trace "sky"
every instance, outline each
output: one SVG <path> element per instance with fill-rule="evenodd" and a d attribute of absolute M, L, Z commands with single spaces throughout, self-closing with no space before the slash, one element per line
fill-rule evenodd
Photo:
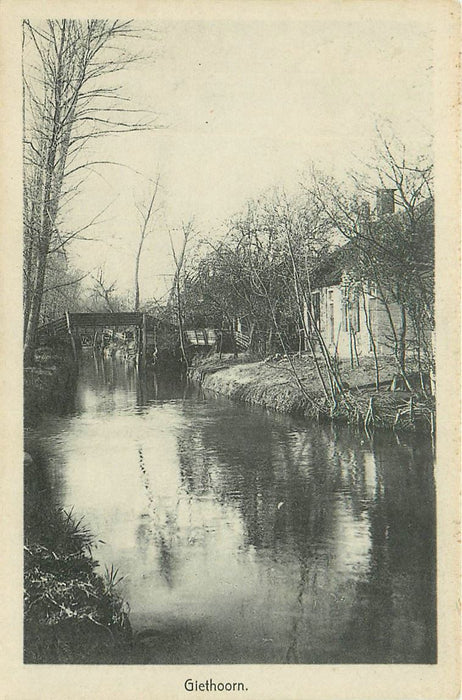
<path fill-rule="evenodd" d="M 292 192 L 311 163 L 339 178 L 370 156 L 376 134 L 375 124 L 389 119 L 395 133 L 414 151 L 425 149 L 432 132 L 432 30 L 425 23 L 401 21 L 395 12 L 380 21 L 354 12 L 335 21 L 324 19 L 321 12 L 297 22 L 280 15 L 278 20 L 212 21 L 200 18 L 177 21 L 152 21 L 148 35 L 138 42 L 137 49 L 152 52 L 152 57 L 117 75 L 122 92 L 130 97 L 134 107 L 155 111 L 161 129 L 96 140 L 87 154 L 90 160 L 108 159 L 124 165 L 95 166 L 66 214 L 68 226 L 82 226 L 104 209 L 96 224 L 86 233 L 95 240 L 75 242 L 70 250 L 70 260 L 83 271 L 102 266 L 108 281 L 117 280 L 117 289 L 122 293 L 133 288 L 134 260 L 140 225 L 136 204 L 146 203 L 152 188 L 151 180 L 160 174 L 160 188 L 154 217 L 141 262 L 141 298 L 159 296 L 168 286 L 172 265 L 168 231 L 177 243 L 181 224 L 193 219 L 198 236 L 219 236 L 227 220 L 250 200 L 278 185 Z"/>

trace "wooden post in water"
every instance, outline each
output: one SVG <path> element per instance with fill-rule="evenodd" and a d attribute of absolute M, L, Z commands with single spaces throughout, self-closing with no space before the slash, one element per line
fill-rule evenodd
<path fill-rule="evenodd" d="M 78 359 L 77 350 L 74 337 L 73 338 L 72 330 L 70 322 L 69 312 L 67 310 L 65 313 L 67 326 L 70 337 L 73 352 L 74 360 L 77 362 Z"/>
<path fill-rule="evenodd" d="M 142 319 L 142 366 L 144 370 L 146 368 L 147 350 L 147 323 L 146 314 L 147 313 L 143 312 Z"/>
<path fill-rule="evenodd" d="M 140 351 L 141 345 L 140 339 L 141 334 L 141 330 L 139 326 L 136 326 L 135 329 L 136 354 L 136 362 L 137 370 L 139 370 L 141 365 L 140 361 L 141 357 L 141 349 Z"/>

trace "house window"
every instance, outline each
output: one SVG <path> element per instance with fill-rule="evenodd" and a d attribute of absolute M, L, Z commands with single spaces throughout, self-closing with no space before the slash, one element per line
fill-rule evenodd
<path fill-rule="evenodd" d="M 368 280 L 366 284 L 366 293 L 371 296 L 376 297 L 377 295 L 377 286 L 375 282 L 370 280 Z"/>

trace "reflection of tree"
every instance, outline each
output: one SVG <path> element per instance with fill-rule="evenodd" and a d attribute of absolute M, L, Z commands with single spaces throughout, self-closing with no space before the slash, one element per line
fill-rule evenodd
<path fill-rule="evenodd" d="M 330 442 L 328 432 L 321 429 L 316 435 L 312 435 L 308 445 L 306 439 L 302 443 L 302 448 L 298 450 L 295 460 L 289 445 L 285 445 L 285 460 L 292 473 L 295 487 L 291 492 L 292 497 L 288 502 L 288 507 L 295 512 L 291 530 L 297 535 L 293 545 L 299 564 L 299 577 L 285 661 L 289 663 L 297 663 L 304 660 L 304 654 L 300 659 L 299 642 L 305 651 L 307 640 L 304 633 L 306 617 L 313 613 L 316 604 L 318 581 L 318 572 L 327 566 L 324 550 L 319 544 L 333 539 L 334 514 L 333 510 L 335 501 L 333 495 L 337 489 L 340 476 L 340 460 L 329 460 Z M 309 479 L 300 474 L 300 466 L 306 459 L 305 453 L 309 446 Z"/>
<path fill-rule="evenodd" d="M 158 377 L 157 402 L 174 400 L 181 428 L 176 434 L 181 486 L 176 471 L 165 489 L 147 459 L 149 432 L 138 446 L 138 468 L 145 495 L 144 514 L 140 517 L 137 533 L 139 552 L 154 577 L 181 594 L 182 574 L 200 564 L 215 566 L 214 556 L 221 558 L 209 586 L 220 586 L 221 571 L 226 580 L 228 556 L 234 560 L 228 583 L 236 583 L 235 599 L 251 622 L 263 607 L 268 616 L 248 631 L 248 653 L 261 660 L 263 635 L 277 639 L 273 658 L 266 645 L 266 660 L 295 663 L 374 662 L 429 662 L 434 659 L 435 597 L 435 548 L 434 490 L 430 447 L 420 438 L 397 446 L 391 437 L 376 434 L 372 444 L 348 428 L 306 424 L 222 401 L 182 401 L 184 386 L 169 387 L 165 378 Z M 120 406 L 129 403 L 136 412 L 136 386 L 132 386 L 130 403 L 121 389 L 135 379 L 119 362 L 113 375 Z M 106 383 L 113 360 L 99 363 L 100 377 L 89 384 L 95 395 L 102 396 L 101 409 L 109 392 Z M 251 574 L 240 589 L 237 572 Z M 163 501 L 156 491 L 157 485 L 167 495 Z M 210 590 L 218 596 L 231 589 Z M 167 456 L 166 467 L 176 469 Z M 245 608 L 251 600 L 257 609 Z M 146 396 L 151 392 L 148 376 Z"/>
<path fill-rule="evenodd" d="M 141 523 L 138 527 L 138 533 L 137 537 L 139 544 L 146 546 L 146 543 L 150 543 L 157 547 L 158 553 L 158 560 L 159 570 L 165 581 L 169 587 L 173 587 L 173 577 L 175 565 L 175 558 L 173 549 L 177 528 L 176 517 L 176 513 L 169 512 L 163 521 L 161 520 L 155 498 L 145 466 L 144 461 L 143 451 L 141 447 L 138 448 L 138 461 L 144 488 L 146 492 L 148 504 L 148 508 L 147 521 Z"/>
<path fill-rule="evenodd" d="M 185 384 L 179 380 L 177 376 L 166 373 L 160 377 L 151 370 L 139 371 L 135 365 L 117 357 L 104 358 L 94 352 L 91 358 L 82 362 L 80 368 L 81 385 L 87 388 L 106 399 L 117 392 L 119 396 L 124 393 L 130 396 L 132 400 L 137 406 L 142 407 L 153 401 L 170 401 L 176 398 L 185 398 Z M 107 400 L 102 410 L 108 411 Z M 117 403 L 113 402 L 112 408 L 116 408 Z"/>
<path fill-rule="evenodd" d="M 276 436 L 271 433 L 271 424 L 262 414 L 257 418 L 257 426 L 245 413 L 236 415 L 235 408 L 231 406 L 216 413 L 213 421 L 206 421 L 187 427 L 179 441 L 179 451 L 181 476 L 189 492 L 200 495 L 212 491 L 216 499 L 220 502 L 238 507 L 246 527 L 247 543 L 260 548 L 264 544 L 262 537 L 267 538 L 273 529 L 272 522 L 278 501 L 277 490 L 272 462 L 273 444 Z M 272 519 L 268 522 L 271 513 Z"/>
<path fill-rule="evenodd" d="M 350 617 L 343 639 L 341 658 L 333 660 L 336 662 L 360 660 L 359 655 L 365 647 L 368 651 L 368 661 L 377 663 L 391 661 L 389 655 L 392 644 L 391 628 L 393 621 L 391 596 L 392 592 L 389 562 L 390 548 L 387 538 L 388 530 L 388 519 L 385 499 L 387 495 L 382 489 L 378 489 L 375 500 L 367 505 L 370 536 L 370 561 L 367 573 L 356 585 L 355 600 L 351 610 Z M 376 460 L 378 479 L 383 479 L 383 465 Z M 360 650 L 354 645 L 359 638 L 362 642 Z"/>
<path fill-rule="evenodd" d="M 300 658 L 299 645 L 300 642 L 306 646 L 307 639 L 304 635 L 302 624 L 306 617 L 307 613 L 307 602 L 313 609 L 316 605 L 316 596 L 318 567 L 319 563 L 315 555 L 310 555 L 305 552 L 305 556 L 300 558 L 300 576 L 297 588 L 296 605 L 296 609 L 289 634 L 289 643 L 284 661 L 287 663 L 304 663 L 306 654 L 302 650 L 302 655 Z"/>
<path fill-rule="evenodd" d="M 188 491 L 201 494 L 211 489 L 221 502 L 232 502 L 239 508 L 246 528 L 248 544 L 282 551 L 288 546 L 303 551 L 314 542 L 328 538 L 332 533 L 332 495 L 342 484 L 341 464 L 347 462 L 340 448 L 332 457 L 332 436 L 329 429 L 317 427 L 311 432 L 306 430 L 295 433 L 287 429 L 287 424 L 261 412 L 255 412 L 249 421 L 248 413 L 237 414 L 234 406 L 216 413 L 214 421 L 203 422 L 187 427 L 178 441 L 181 473 L 183 481 Z M 351 477 L 351 468 L 347 473 L 348 479 L 342 488 L 350 490 L 360 504 L 364 499 L 363 480 Z"/>
<path fill-rule="evenodd" d="M 335 661 L 358 661 L 358 651 L 354 646 L 359 636 L 368 650 L 369 662 L 384 663 L 396 661 L 419 663 L 435 662 L 436 633 L 435 536 L 435 510 L 431 446 L 421 435 L 409 446 L 391 446 L 390 436 L 378 435 L 373 439 L 373 454 L 382 488 L 377 490 L 376 499 L 368 505 L 371 539 L 370 565 L 365 579 L 357 584 L 356 601 L 352 609 L 350 622 L 343 639 L 344 656 Z"/>
<path fill-rule="evenodd" d="M 408 633 L 402 630 L 400 620 L 417 621 L 425 633 L 432 629 L 433 564 L 427 565 L 434 545 L 433 488 L 431 477 L 431 454 L 418 439 L 416 447 L 397 446 L 389 437 L 376 436 L 372 447 L 353 431 L 341 427 L 303 426 L 295 430 L 291 422 L 260 412 L 223 405 L 212 420 L 200 420 L 187 426 L 178 442 L 181 476 L 184 487 L 193 496 L 212 493 L 217 501 L 238 508 L 245 528 L 247 544 L 259 551 L 265 550 L 276 563 L 298 559 L 299 576 L 288 626 L 286 662 L 389 661 L 415 656 L 420 643 L 411 641 L 406 649 L 403 641 Z M 343 552 L 340 514 L 347 518 L 353 530 L 344 537 L 360 538 L 360 554 Z M 314 625 L 320 642 L 330 640 L 331 650 L 310 648 L 310 625 Z M 354 568 L 339 571 L 334 568 L 342 565 Z"/>
<path fill-rule="evenodd" d="M 352 515 L 356 520 L 360 520 L 367 509 L 369 498 L 367 492 L 365 480 L 365 466 L 364 462 L 365 452 L 370 452 L 370 446 L 365 447 L 364 436 L 355 431 L 343 429 L 334 424 L 331 428 L 331 443 L 332 457 L 338 464 L 339 481 L 337 487 L 347 496 Z"/>
<path fill-rule="evenodd" d="M 297 662 L 299 629 L 305 616 L 306 599 L 313 606 L 314 596 L 309 593 L 316 588 L 317 569 L 319 565 L 318 544 L 332 538 L 334 500 L 332 494 L 339 479 L 338 464 L 329 460 L 330 436 L 323 429 L 290 431 L 285 421 L 257 412 L 250 417 L 247 412 L 237 413 L 235 407 L 216 414 L 216 421 L 195 424 L 179 441 L 179 451 L 183 482 L 190 493 L 203 493 L 207 488 L 207 475 L 216 498 L 225 503 L 231 501 L 240 511 L 247 535 L 247 544 L 259 550 L 268 550 L 276 561 L 295 555 L 299 562 L 299 578 L 285 662 Z"/>
<path fill-rule="evenodd" d="M 145 406 L 148 396 L 148 386 L 145 373 L 137 370 L 136 373 L 135 385 L 136 387 L 136 402 L 138 406 Z M 155 383 L 154 385 L 154 395 L 155 393 Z"/>

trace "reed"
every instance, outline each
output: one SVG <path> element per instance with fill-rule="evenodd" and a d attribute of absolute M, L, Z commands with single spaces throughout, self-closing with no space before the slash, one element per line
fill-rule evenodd
<path fill-rule="evenodd" d="M 128 607 L 116 589 L 122 578 L 113 566 L 102 576 L 95 571 L 99 563 L 92 556 L 93 549 L 98 543 L 82 520 L 60 508 L 48 507 L 37 522 L 27 524 L 24 552 L 24 663 L 117 663 L 128 655 L 132 638 L 128 617 Z"/>

